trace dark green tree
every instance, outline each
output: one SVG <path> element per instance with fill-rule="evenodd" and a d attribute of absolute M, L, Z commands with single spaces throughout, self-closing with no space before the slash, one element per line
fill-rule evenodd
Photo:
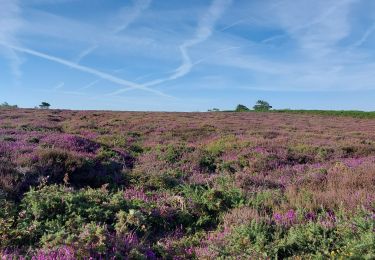
<path fill-rule="evenodd" d="M 49 109 L 51 105 L 50 104 L 46 102 L 43 102 L 38 106 L 42 109 Z"/>
<path fill-rule="evenodd" d="M 271 109 L 273 107 L 267 102 L 262 100 L 258 100 L 254 106 L 253 109 L 256 111 L 267 111 Z"/>
<path fill-rule="evenodd" d="M 244 105 L 241 104 L 237 105 L 237 106 L 235 111 L 238 112 L 245 112 L 251 110 L 249 108 Z"/>

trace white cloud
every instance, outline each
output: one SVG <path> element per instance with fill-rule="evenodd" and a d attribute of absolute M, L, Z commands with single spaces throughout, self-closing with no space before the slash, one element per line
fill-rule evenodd
<path fill-rule="evenodd" d="M 160 78 L 143 84 L 144 86 L 149 87 L 161 84 L 165 82 L 177 79 L 184 76 L 189 73 L 194 65 L 190 57 L 188 52 L 190 48 L 201 43 L 205 41 L 212 35 L 215 25 L 216 21 L 220 18 L 228 7 L 232 2 L 232 0 L 214 0 L 205 14 L 200 18 L 199 23 L 193 38 L 189 39 L 182 43 L 179 47 L 182 59 L 182 64 L 174 71 L 172 75 L 166 78 Z M 117 95 L 130 90 L 129 88 L 124 88 L 111 93 L 108 95 Z"/>
<path fill-rule="evenodd" d="M 110 32 L 109 34 L 115 35 L 123 31 L 137 19 L 142 13 L 145 10 L 150 6 L 151 2 L 151 0 L 134 0 L 134 4 L 133 8 L 129 11 L 128 8 L 124 8 L 120 10 L 118 15 L 114 22 L 117 23 L 109 30 Z M 78 63 L 84 58 L 89 55 L 94 51 L 100 46 L 100 40 L 96 40 L 95 43 L 90 46 L 86 49 L 81 52 L 76 59 L 75 62 Z"/>
<path fill-rule="evenodd" d="M 80 65 L 70 61 L 50 55 L 36 51 L 31 49 L 20 47 L 4 42 L 0 42 L 0 44 L 8 48 L 18 52 L 24 53 L 58 63 L 63 65 L 89 74 L 94 75 L 100 78 L 117 84 L 123 86 L 146 91 L 165 97 L 172 97 L 161 92 L 130 81 L 125 80 L 107 73 L 105 73 L 89 67 Z"/>
<path fill-rule="evenodd" d="M 275 10 L 276 11 L 275 16 L 278 17 L 280 25 L 286 30 L 288 34 L 300 44 L 300 46 L 309 56 L 314 57 L 321 58 L 331 53 L 334 49 L 335 44 L 346 37 L 350 32 L 350 23 L 348 17 L 352 4 L 358 0 L 342 0 L 338 1 L 334 0 L 318 0 L 314 1 L 304 0 L 297 1 L 287 0 L 283 4 L 278 6 Z"/>
<path fill-rule="evenodd" d="M 0 0 L 0 41 L 16 44 L 17 42 L 16 38 L 16 34 L 19 30 L 22 25 L 22 21 L 20 15 L 20 11 L 19 2 L 16 0 Z M 18 78 L 21 75 L 20 66 L 22 63 L 22 58 L 18 56 L 16 52 L 9 48 L 4 48 L 0 50 L 4 57 L 5 57 L 9 60 L 11 69 L 14 76 Z"/>
<path fill-rule="evenodd" d="M 113 26 L 112 32 L 115 34 L 119 33 L 124 30 L 135 21 L 139 18 L 138 17 L 142 14 L 142 12 L 149 8 L 151 4 L 151 0 L 133 0 L 134 4 L 133 8 L 129 11 L 128 8 L 124 8 L 120 10 L 118 14 L 116 19 L 113 21 L 116 25 Z"/>
<path fill-rule="evenodd" d="M 25 0 L 23 4 L 32 5 L 36 5 L 53 4 L 60 4 L 70 2 L 77 1 L 75 0 L 27 0 L 26 2 Z"/>
<path fill-rule="evenodd" d="M 352 45 L 351 44 L 350 48 L 355 48 L 359 47 L 365 43 L 368 39 L 375 31 L 375 22 L 373 25 L 368 28 L 361 38 Z"/>
<path fill-rule="evenodd" d="M 216 21 L 220 18 L 226 9 L 231 3 L 231 0 L 214 0 L 206 14 L 202 17 L 200 21 L 194 38 L 188 40 L 183 43 L 179 48 L 181 52 L 183 62 L 179 68 L 178 67 L 173 75 L 165 80 L 173 80 L 183 76 L 190 72 L 193 65 L 190 57 L 188 53 L 189 48 L 194 46 L 205 41 L 212 35 L 215 25 Z"/>
<path fill-rule="evenodd" d="M 375 53 L 370 47 L 374 39 L 375 26 L 367 24 L 372 18 L 367 3 L 357 0 L 302 0 L 298 1 L 290 0 L 275 1 L 271 0 L 243 1 L 215 0 L 205 8 L 204 3 L 192 4 L 188 3 L 181 9 L 181 4 L 166 6 L 155 1 L 153 8 L 146 11 L 151 1 L 134 1 L 134 5 L 113 12 L 115 18 L 101 16 L 99 20 L 106 19 L 107 23 L 89 22 L 83 17 L 64 16 L 64 12 L 47 13 L 25 4 L 22 13 L 27 25 L 11 27 L 11 22 L 3 23 L 10 18 L 4 7 L 0 11 L 0 26 L 0 40 L 18 48 L 23 46 L 16 40 L 15 34 L 22 29 L 20 35 L 28 44 L 27 52 L 4 47 L 0 48 L 14 64 L 14 73 L 20 62 L 21 52 L 47 59 L 96 76 L 93 81 L 82 84 L 78 90 L 84 92 L 89 96 L 100 88 L 86 91 L 103 79 L 119 84 L 117 91 L 107 94 L 105 98 L 121 99 L 120 94 L 130 90 L 141 89 L 160 95 L 166 94 L 154 92 L 151 87 L 164 83 L 163 88 L 177 90 L 184 96 L 187 89 L 198 90 L 199 78 L 203 75 L 221 75 L 230 90 L 237 86 L 261 89 L 310 91 L 321 90 L 367 89 L 372 87 L 375 81 L 373 60 Z M 97 64 L 87 67 L 71 62 L 79 51 L 85 49 L 77 58 L 78 61 L 98 49 L 99 55 L 89 61 Z M 64 59 L 33 51 L 36 49 L 63 55 Z M 209 87 L 218 85 L 213 77 L 207 77 L 204 83 Z M 113 72 L 115 67 L 124 67 L 126 76 Z M 172 81 L 190 75 L 178 81 L 178 87 Z M 52 0 L 35 1 L 53 4 Z M 14 13 L 20 23 L 19 10 Z M 365 6 L 369 11 L 362 15 Z M 10 4 L 16 1 L 1 1 Z M 101 67 L 93 71 L 93 67 Z M 132 81 L 120 78 L 125 77 Z"/>
<path fill-rule="evenodd" d="M 58 83 L 53 89 L 55 90 L 58 90 L 64 87 L 65 83 L 63 82 Z"/>

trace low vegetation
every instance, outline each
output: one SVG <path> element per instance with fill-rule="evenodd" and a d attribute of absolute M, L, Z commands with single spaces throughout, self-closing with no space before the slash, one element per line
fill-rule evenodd
<path fill-rule="evenodd" d="M 272 110 L 272 111 L 280 113 L 297 114 L 318 115 L 331 116 L 341 116 L 359 118 L 368 118 L 372 119 L 375 118 L 375 112 L 372 111 L 370 112 L 361 111 L 353 110 L 354 111 L 348 110 L 301 110 L 281 109 L 279 110 Z"/>
<path fill-rule="evenodd" d="M 0 109 L 0 237 L 0 254 L 3 259 L 141 259 L 369 259 L 375 259 L 374 231 L 375 225 L 375 121 L 361 118 L 341 117 L 329 113 L 276 111 L 265 113 L 171 113 L 93 112 L 52 110 Z"/>
<path fill-rule="evenodd" d="M 16 105 L 10 105 L 9 103 L 5 102 L 4 102 L 0 104 L 0 109 L 15 109 L 19 107 Z"/>

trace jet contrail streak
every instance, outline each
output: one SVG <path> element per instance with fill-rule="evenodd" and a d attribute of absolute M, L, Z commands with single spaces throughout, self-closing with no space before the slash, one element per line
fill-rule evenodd
<path fill-rule="evenodd" d="M 0 45 L 2 45 L 13 50 L 31 55 L 55 62 L 74 69 L 94 75 L 98 77 L 106 80 L 123 86 L 146 91 L 166 97 L 173 97 L 159 91 L 151 89 L 142 85 L 116 77 L 112 75 L 99 71 L 95 69 L 77 64 L 67 60 L 50 55 L 30 49 L 16 46 L 6 43 L 0 41 Z"/>

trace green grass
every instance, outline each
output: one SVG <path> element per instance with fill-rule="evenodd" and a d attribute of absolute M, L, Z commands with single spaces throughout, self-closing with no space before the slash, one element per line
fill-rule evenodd
<path fill-rule="evenodd" d="M 375 111 L 367 112 L 363 111 L 349 110 L 296 110 L 283 109 L 279 110 L 272 110 L 272 112 L 281 113 L 285 113 L 304 114 L 315 115 L 334 116 L 341 116 L 359 118 L 375 118 Z"/>
<path fill-rule="evenodd" d="M 374 119 L 375 117 L 375 111 L 371 111 L 367 112 L 365 111 L 351 110 L 302 110 L 282 109 L 272 109 L 274 110 L 264 111 L 260 111 L 250 110 L 245 112 L 251 112 L 255 113 L 260 112 L 283 113 L 296 114 L 316 115 L 329 116 L 339 116 L 357 118 L 361 118 Z M 223 110 L 225 111 L 220 111 L 223 112 L 237 112 L 233 110 Z"/>

